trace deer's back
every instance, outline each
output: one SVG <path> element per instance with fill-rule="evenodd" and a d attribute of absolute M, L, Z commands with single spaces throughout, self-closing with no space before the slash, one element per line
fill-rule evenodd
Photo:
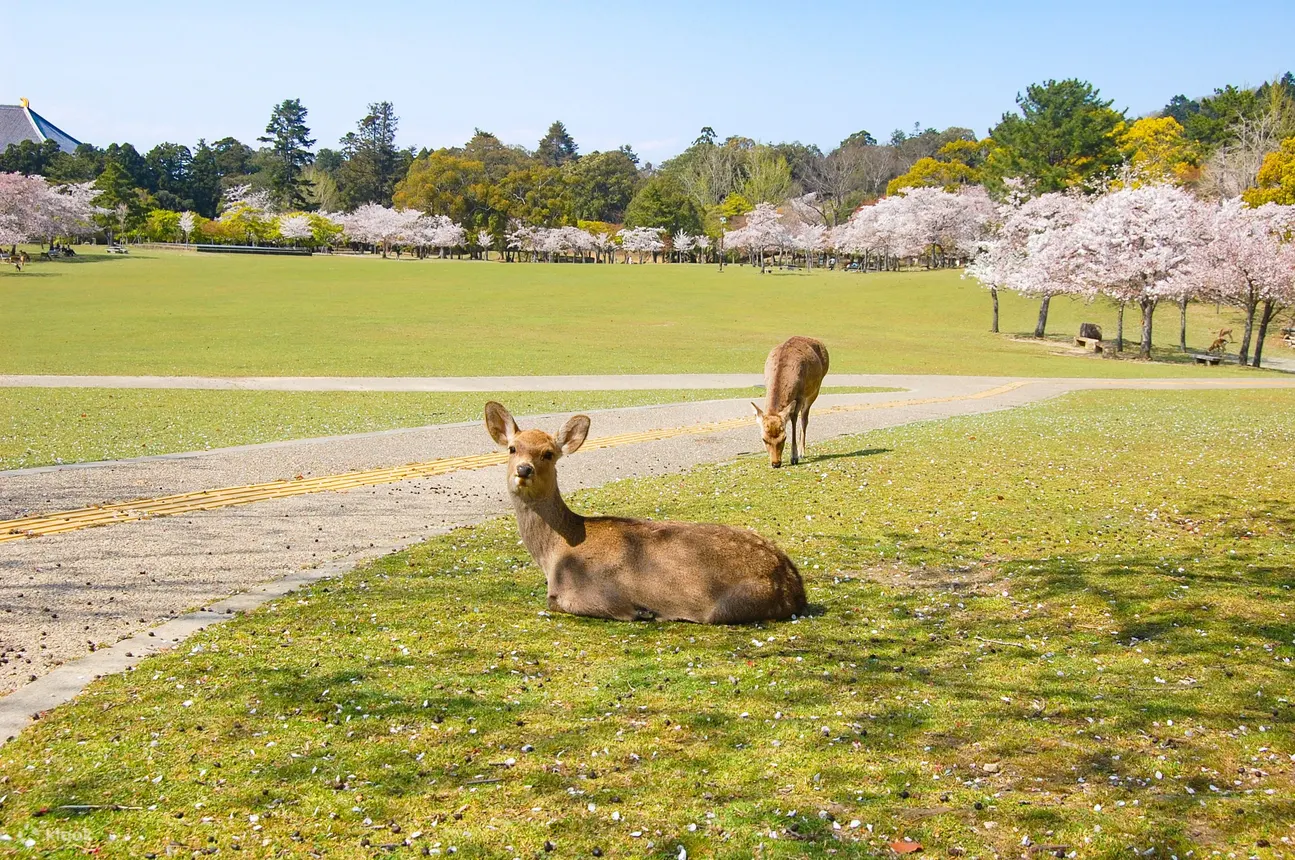
<path fill-rule="evenodd" d="M 828 351 L 822 342 L 813 338 L 794 336 L 773 349 L 767 359 L 764 372 L 769 410 L 776 412 L 792 401 L 814 401 L 829 367 Z"/>
<path fill-rule="evenodd" d="M 788 617 L 805 611 L 804 587 L 794 563 L 774 544 L 752 531 L 715 524 L 661 522 L 611 517 L 585 518 L 585 540 L 569 549 L 569 557 L 558 567 L 559 579 L 568 578 L 572 581 L 555 585 L 606 589 L 661 619 L 713 622 L 715 607 L 739 601 L 750 618 L 727 618 L 733 621 Z"/>

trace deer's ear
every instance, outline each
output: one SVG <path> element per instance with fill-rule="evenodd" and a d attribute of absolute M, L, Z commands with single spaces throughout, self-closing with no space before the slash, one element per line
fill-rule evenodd
<path fill-rule="evenodd" d="M 485 407 L 485 426 L 492 439 L 500 446 L 510 445 L 512 438 L 521 431 L 512 416 L 502 404 L 490 400 Z"/>
<path fill-rule="evenodd" d="M 590 426 L 590 419 L 584 415 L 577 415 L 568 420 L 556 437 L 556 442 L 564 454 L 572 454 L 580 448 L 586 439 Z"/>
<path fill-rule="evenodd" d="M 751 402 L 754 412 L 757 418 L 763 418 L 764 414 L 763 410 L 756 404 L 753 402 Z"/>
<path fill-rule="evenodd" d="M 790 418 L 794 403 L 789 403 L 785 408 L 778 413 L 783 422 L 786 423 Z"/>

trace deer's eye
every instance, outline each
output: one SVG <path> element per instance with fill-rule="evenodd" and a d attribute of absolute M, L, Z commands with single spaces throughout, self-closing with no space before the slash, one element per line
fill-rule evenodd
<path fill-rule="evenodd" d="M 508 448 L 508 452 L 511 454 L 515 454 L 516 450 L 515 446 L 510 445 Z"/>
<path fill-rule="evenodd" d="M 554 458 L 554 454 L 552 450 L 545 450 L 542 455 L 543 459 L 547 460 L 551 460 Z"/>

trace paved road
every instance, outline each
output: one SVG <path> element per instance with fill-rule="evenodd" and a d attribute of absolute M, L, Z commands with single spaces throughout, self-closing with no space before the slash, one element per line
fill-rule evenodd
<path fill-rule="evenodd" d="M 230 611 L 242 611 L 314 577 L 336 574 L 362 561 L 433 535 L 507 512 L 501 469 L 494 467 L 384 485 L 260 502 L 252 505 L 127 523 L 0 545 L 0 693 L 12 693 L 0 700 L 0 742 L 21 727 L 33 712 L 66 700 L 97 675 L 118 671 Z M 0 519 L 159 495 L 383 467 L 495 450 L 479 423 L 475 422 L 92 464 L 0 472 Z M 1037 380 L 984 398 L 978 395 L 1017 380 L 977 377 L 869 377 L 856 384 L 908 386 L 909 392 L 822 396 L 818 406 L 874 404 L 880 408 L 814 416 L 810 441 L 924 420 L 1011 408 L 1083 388 L 1183 389 L 1188 388 L 1293 387 L 1295 380 Z M 754 422 L 744 428 L 581 452 L 562 464 L 563 488 L 570 491 L 624 478 L 654 475 L 726 460 L 760 448 Z M 725 400 L 593 412 L 592 437 L 726 420 L 750 414 L 746 401 Z M 520 424 L 557 430 L 563 416 L 519 417 Z M 185 616 L 194 606 L 215 611 Z"/>

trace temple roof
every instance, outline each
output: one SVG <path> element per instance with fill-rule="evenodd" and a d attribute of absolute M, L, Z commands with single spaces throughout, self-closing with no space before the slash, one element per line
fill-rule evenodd
<path fill-rule="evenodd" d="M 19 105 L 0 105 L 0 153 L 13 144 L 17 144 L 25 140 L 40 143 L 46 140 L 54 140 L 64 152 L 72 153 L 80 142 L 63 131 L 30 108 L 28 101 L 24 98 Z"/>

